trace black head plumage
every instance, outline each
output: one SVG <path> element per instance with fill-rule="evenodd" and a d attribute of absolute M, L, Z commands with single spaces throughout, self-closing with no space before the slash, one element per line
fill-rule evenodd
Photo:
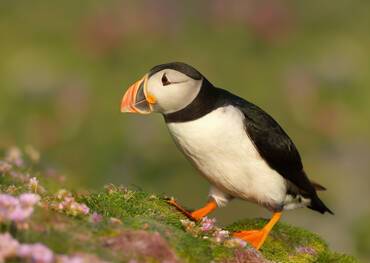
<path fill-rule="evenodd" d="M 172 69 L 180 72 L 194 79 L 199 80 L 203 77 L 201 73 L 197 70 L 191 66 L 185 63 L 181 62 L 170 62 L 172 63 L 167 63 L 158 65 L 152 68 L 149 73 L 149 76 L 151 76 L 156 73 L 162 70 L 167 69 Z"/>

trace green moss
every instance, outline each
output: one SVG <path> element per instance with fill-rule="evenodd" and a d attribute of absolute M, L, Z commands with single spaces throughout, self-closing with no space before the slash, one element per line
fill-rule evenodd
<path fill-rule="evenodd" d="M 91 209 L 109 217 L 115 217 L 121 219 L 124 227 L 132 229 L 143 229 L 144 227 L 149 231 L 156 231 L 162 234 L 170 243 L 175 249 L 178 255 L 190 262 L 208 262 L 214 260 L 221 260 L 231 256 L 233 250 L 229 248 L 219 245 L 213 243 L 208 240 L 194 237 L 183 230 L 180 220 L 186 218 L 166 202 L 164 197 L 159 197 L 140 191 L 134 191 L 126 189 L 122 189 L 114 188 L 102 193 L 97 193 L 84 196 L 80 196 L 79 200 L 86 203 Z"/>
<path fill-rule="evenodd" d="M 334 252 L 331 252 L 327 251 L 321 254 L 320 254 L 316 262 L 319 263 L 355 263 L 359 262 L 358 260 L 351 256 L 346 255 Z"/>
<path fill-rule="evenodd" d="M 86 253 L 95 255 L 102 259 L 114 262 L 126 262 L 133 258 L 147 262 L 160 262 L 160 256 L 155 249 L 149 249 L 141 254 L 137 251 L 132 254 L 122 253 L 129 245 L 125 239 L 129 235 L 139 237 L 144 233 L 148 235 L 147 246 L 154 245 L 156 238 L 160 238 L 169 254 L 175 253 L 178 258 L 185 262 L 233 262 L 236 252 L 236 248 L 231 248 L 185 231 L 180 220 L 187 219 L 184 215 L 168 204 L 163 196 L 158 196 L 138 190 L 134 190 L 110 185 L 103 192 L 89 193 L 74 193 L 75 198 L 79 203 L 84 203 L 90 208 L 90 212 L 96 212 L 104 216 L 101 222 L 90 222 L 89 216 L 72 216 L 53 210 L 51 204 L 57 201 L 52 189 L 58 189 L 57 183 L 44 178 L 42 182 L 46 189 L 42 195 L 42 206 L 37 208 L 29 222 L 29 229 L 18 230 L 11 224 L 0 224 L 0 232 L 9 232 L 22 243 L 33 243 L 40 242 L 45 244 L 56 253 L 61 254 Z M 278 223 L 266 241 L 260 252 L 266 259 L 276 262 L 292 262 L 296 263 L 317 262 L 356 262 L 355 258 L 331 252 L 325 242 L 317 235 L 305 230 L 282 223 Z M 2 175 L 0 179 L 0 190 L 16 195 L 23 192 L 28 191 L 28 186 L 8 175 Z M 228 226 L 226 230 L 232 231 L 262 228 L 268 221 L 264 219 L 245 219 Z M 262 262 L 258 253 L 249 249 L 248 256 L 240 255 L 244 257 L 254 257 L 255 262 Z M 110 246 L 109 239 L 119 243 Z M 112 222 L 111 217 L 119 219 L 118 223 Z"/>
<path fill-rule="evenodd" d="M 91 209 L 99 212 L 107 216 L 120 218 L 135 217 L 139 216 L 142 217 L 153 218 L 172 225 L 180 226 L 179 219 L 182 218 L 181 214 L 177 213 L 165 202 L 165 200 L 141 191 L 134 191 L 126 189 L 121 190 L 116 190 L 108 192 L 98 193 L 80 197 L 80 200 L 86 203 Z"/>
<path fill-rule="evenodd" d="M 285 223 L 280 222 L 274 226 L 274 228 L 261 249 L 262 254 L 268 259 L 273 261 L 280 262 L 304 263 L 305 262 L 356 262 L 354 258 L 330 252 L 327 245 L 318 235 L 297 227 L 291 226 Z M 237 222 L 227 227 L 228 230 L 233 231 L 255 229 L 261 229 L 268 221 L 264 219 L 246 219 Z M 343 260 L 341 261 L 334 261 L 336 260 Z"/>

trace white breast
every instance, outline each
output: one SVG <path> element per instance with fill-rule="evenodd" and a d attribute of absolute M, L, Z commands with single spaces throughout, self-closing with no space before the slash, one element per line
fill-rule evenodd
<path fill-rule="evenodd" d="M 226 193 L 236 197 L 256 202 L 269 208 L 282 205 L 286 196 L 286 183 L 283 177 L 278 174 L 275 170 L 271 169 L 261 157 L 252 142 L 247 135 L 244 125 L 244 115 L 236 108 L 232 106 L 219 108 L 196 120 L 182 123 L 168 123 L 169 130 L 175 142 L 193 164 L 210 183 Z"/>

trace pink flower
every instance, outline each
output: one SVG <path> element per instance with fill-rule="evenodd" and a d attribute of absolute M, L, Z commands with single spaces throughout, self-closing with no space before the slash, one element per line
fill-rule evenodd
<path fill-rule="evenodd" d="M 63 211 L 65 207 L 63 203 L 59 203 L 57 206 L 57 209 L 61 211 Z"/>
<path fill-rule="evenodd" d="M 81 203 L 83 204 L 79 204 L 79 210 L 82 214 L 86 215 L 88 214 L 90 210 L 89 207 L 88 208 L 85 204 Z"/>
<path fill-rule="evenodd" d="M 13 221 L 17 223 L 24 223 L 24 221 L 30 217 L 33 212 L 33 205 L 41 199 L 38 195 L 30 193 L 25 193 L 17 198 L 11 195 L 5 194 L 0 194 L 0 220 L 6 220 Z"/>
<path fill-rule="evenodd" d="M 3 221 L 10 220 L 9 217 L 11 212 L 18 206 L 19 206 L 19 202 L 18 199 L 10 195 L 6 194 L 0 194 L 0 222 Z"/>
<path fill-rule="evenodd" d="M 58 258 L 58 262 L 63 263 L 84 263 L 86 262 L 85 258 L 78 256 L 61 256 Z"/>
<path fill-rule="evenodd" d="M 32 206 L 33 206 L 39 202 L 40 198 L 40 196 L 36 194 L 30 193 L 24 193 L 19 196 L 19 200 L 22 206 L 27 206 L 25 207 Z"/>
<path fill-rule="evenodd" d="M 74 197 L 67 191 L 63 189 L 59 190 L 56 196 L 56 198 L 60 201 L 54 203 L 53 208 L 59 211 L 64 212 L 67 214 L 75 216 L 79 214 L 87 215 L 90 211 L 89 207 L 85 204 L 76 202 Z"/>
<path fill-rule="evenodd" d="M 0 262 L 5 262 L 6 259 L 12 257 L 16 256 L 16 255 L 19 245 L 18 241 L 14 239 L 13 238 L 9 233 L 4 233 L 6 234 L 0 234 Z"/>
<path fill-rule="evenodd" d="M 241 239 L 237 238 L 231 238 L 229 239 L 224 241 L 224 245 L 228 247 L 238 247 L 243 248 L 247 246 L 247 242 Z"/>
<path fill-rule="evenodd" d="M 70 193 L 65 189 L 62 189 L 58 190 L 58 191 L 56 195 L 56 198 L 60 200 L 61 200 L 70 195 Z"/>
<path fill-rule="evenodd" d="M 213 230 L 215 226 L 216 220 L 217 219 L 213 218 L 204 217 L 201 222 L 201 226 L 200 227 L 203 232 L 209 232 Z"/>
<path fill-rule="evenodd" d="M 223 230 L 219 230 L 215 231 L 213 235 L 214 235 L 214 239 L 217 243 L 221 243 L 225 241 L 228 237 L 229 239 L 229 233 L 230 235 L 229 231 Z"/>
<path fill-rule="evenodd" d="M 24 162 L 22 158 L 22 153 L 19 148 L 15 147 L 11 147 L 7 152 L 5 160 L 10 163 L 15 165 L 19 167 L 23 165 Z"/>
<path fill-rule="evenodd" d="M 64 198 L 64 202 L 67 203 L 73 203 L 75 201 L 73 197 L 71 196 L 67 196 Z"/>
<path fill-rule="evenodd" d="M 5 262 L 9 259 L 16 258 L 21 262 L 44 263 L 51 263 L 55 262 L 66 263 L 73 263 L 96 262 L 106 262 L 99 259 L 87 254 L 78 255 L 67 256 L 69 255 L 58 255 L 53 253 L 53 251 L 43 244 L 39 243 L 31 244 L 21 244 L 8 233 L 0 234 L 0 262 Z"/>
<path fill-rule="evenodd" d="M 40 243 L 35 243 L 37 244 L 24 244 L 20 246 L 17 253 L 19 257 L 23 258 L 27 258 L 31 260 L 31 262 L 40 263 L 50 263 L 54 261 L 54 255 L 52 251 L 47 247 L 44 245 Z"/>
<path fill-rule="evenodd" d="M 70 207 L 69 207 L 71 211 L 73 211 L 77 212 L 78 209 L 79 211 L 79 207 L 78 203 L 74 202 L 72 203 L 70 203 Z"/>
<path fill-rule="evenodd" d="M 317 254 L 316 250 L 314 248 L 306 246 L 298 246 L 300 247 L 296 247 L 296 252 L 304 254 L 314 255 Z"/>
<path fill-rule="evenodd" d="M 11 220 L 15 222 L 22 222 L 26 220 L 33 212 L 33 208 L 32 207 L 24 208 L 17 206 L 15 209 L 10 212 L 9 213 L 7 216 L 8 220 Z"/>
<path fill-rule="evenodd" d="M 12 165 L 7 162 L 3 161 L 0 161 L 0 173 L 5 173 L 11 170 L 12 166 Z"/>
<path fill-rule="evenodd" d="M 91 216 L 90 217 L 90 222 L 94 223 L 95 224 L 96 224 L 102 221 L 103 220 L 103 216 L 97 213 L 98 212 L 93 212 Z"/>
<path fill-rule="evenodd" d="M 7 194 L 0 194 L 0 209 L 5 208 L 13 207 L 17 205 L 19 203 L 17 198 Z"/>

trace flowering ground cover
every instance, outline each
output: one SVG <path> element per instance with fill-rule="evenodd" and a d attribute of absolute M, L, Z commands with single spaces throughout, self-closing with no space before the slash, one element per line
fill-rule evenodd
<path fill-rule="evenodd" d="M 61 179 L 57 176 L 52 176 L 38 164 L 41 155 L 33 149 L 23 152 L 17 148 L 11 148 L 0 159 L 0 262 L 34 262 L 38 263 L 65 262 L 131 262 L 226 262 L 357 262 L 353 257 L 331 252 L 325 242 L 317 235 L 304 230 L 281 223 L 277 225 L 261 250 L 257 251 L 242 240 L 231 238 L 231 231 L 261 227 L 265 224 L 265 219 L 246 219 L 225 227 L 218 226 L 215 218 L 205 218 L 199 223 L 192 222 L 166 203 L 166 197 L 120 186 L 108 185 L 101 192 L 72 191 L 66 190 Z"/>

